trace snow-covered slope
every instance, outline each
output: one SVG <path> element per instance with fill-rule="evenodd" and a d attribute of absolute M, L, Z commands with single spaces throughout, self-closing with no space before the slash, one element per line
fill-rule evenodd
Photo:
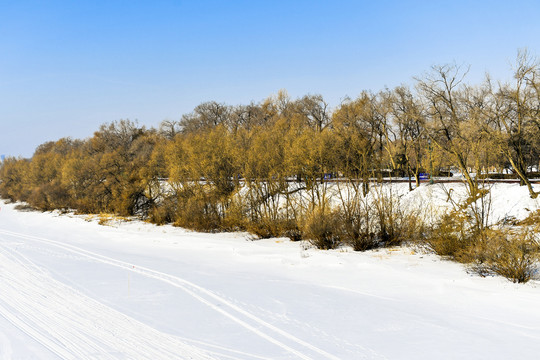
<path fill-rule="evenodd" d="M 199 234 L 168 226 L 160 227 L 134 222 L 104 226 L 77 216 L 15 211 L 13 205 L 1 204 L 0 217 L 0 359 L 412 359 L 536 359 L 540 351 L 540 282 L 533 281 L 525 285 L 515 285 L 501 278 L 481 278 L 468 274 L 461 265 L 441 260 L 435 256 L 404 249 L 356 253 L 349 250 L 320 251 L 282 239 L 251 241 L 246 234 Z M 509 187 L 500 193 L 516 191 Z"/>

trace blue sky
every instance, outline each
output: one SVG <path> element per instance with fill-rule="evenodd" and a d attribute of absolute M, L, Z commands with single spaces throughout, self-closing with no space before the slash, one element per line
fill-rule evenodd
<path fill-rule="evenodd" d="M 178 119 L 202 102 L 212 100 L 233 104 L 257 102 L 285 88 L 293 98 L 309 94 L 321 94 L 334 107 L 346 96 L 355 97 L 363 90 L 375 91 L 403 84 L 414 84 L 413 77 L 421 75 L 433 65 L 455 62 L 472 66 L 467 81 L 477 84 L 487 70 L 495 79 L 509 80 L 517 49 L 527 47 L 532 54 L 540 56 L 540 1 L 389 1 L 279 1 L 159 1 L 20 1 L 0 0 L 0 154 L 31 156 L 36 146 L 46 141 L 64 137 L 85 138 L 91 136 L 100 124 L 120 119 L 138 120 L 144 126 L 156 126 L 164 119 Z"/>

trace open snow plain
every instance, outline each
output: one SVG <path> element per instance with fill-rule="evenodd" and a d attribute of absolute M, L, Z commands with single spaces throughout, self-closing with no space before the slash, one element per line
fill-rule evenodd
<path fill-rule="evenodd" d="M 540 282 L 532 281 L 525 285 L 515 285 L 502 278 L 482 278 L 467 273 L 463 266 L 406 248 L 357 253 L 348 250 L 320 251 L 284 239 L 250 240 L 247 234 L 200 234 L 168 226 L 158 227 L 140 222 L 115 223 L 105 226 L 81 216 L 15 211 L 13 205 L 0 203 L 0 359 L 487 359 L 537 359 L 540 353 Z M 511 200 L 517 197 L 507 190 L 503 190 Z"/>

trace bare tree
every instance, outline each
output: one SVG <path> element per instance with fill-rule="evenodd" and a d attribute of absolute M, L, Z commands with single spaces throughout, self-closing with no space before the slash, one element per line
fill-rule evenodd
<path fill-rule="evenodd" d="M 406 167 L 409 178 L 412 170 L 415 180 L 416 188 L 420 183 L 420 168 L 422 161 L 426 141 L 425 115 L 421 105 L 408 88 L 401 86 L 394 89 L 393 93 L 392 102 L 393 107 L 392 111 L 396 124 L 398 132 L 398 140 L 400 148 L 400 154 Z M 409 180 L 409 190 L 413 189 Z"/>
<path fill-rule="evenodd" d="M 227 125 L 230 118 L 231 108 L 227 105 L 218 103 L 214 101 L 210 101 L 201 104 L 196 107 L 192 113 L 182 116 L 180 123 L 182 127 L 182 132 L 187 133 L 192 133 L 211 129 L 221 124 Z"/>
<path fill-rule="evenodd" d="M 320 132 L 326 128 L 330 123 L 330 116 L 328 104 L 323 99 L 322 95 L 307 95 L 296 101 L 296 111 L 303 116 L 308 126 Z"/>
<path fill-rule="evenodd" d="M 160 123 L 159 130 L 159 134 L 165 137 L 170 140 L 174 138 L 177 134 L 181 132 L 181 126 L 180 121 L 170 120 L 165 120 Z"/>
<path fill-rule="evenodd" d="M 463 79 L 469 72 L 456 65 L 444 65 L 442 66 L 433 66 L 431 72 L 422 79 L 417 79 L 418 88 L 428 107 L 428 124 L 429 130 L 427 134 L 432 142 L 452 157 L 464 176 L 472 197 L 477 197 L 479 193 L 477 178 L 472 177 L 468 162 L 468 157 L 471 152 L 471 132 L 468 126 L 469 120 L 467 109 L 464 108 L 462 99 L 464 88 Z"/>
<path fill-rule="evenodd" d="M 540 110 L 538 90 L 538 80 L 540 72 L 540 65 L 538 61 L 531 58 L 527 51 L 522 50 L 518 52 L 514 76 L 515 82 L 514 86 L 507 84 L 500 84 L 497 92 L 492 91 L 491 122 L 498 149 L 506 158 L 519 178 L 521 185 L 526 185 L 532 198 L 536 198 L 539 193 L 535 192 L 527 175 L 529 165 L 538 164 L 537 133 L 540 128 L 539 121 Z"/>

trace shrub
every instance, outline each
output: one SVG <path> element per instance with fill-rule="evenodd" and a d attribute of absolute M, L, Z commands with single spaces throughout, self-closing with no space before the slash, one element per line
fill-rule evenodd
<path fill-rule="evenodd" d="M 175 218 L 175 214 L 177 210 L 176 201 L 172 198 L 167 198 L 155 204 L 148 210 L 148 216 L 147 220 L 152 223 L 159 225 L 162 225 L 174 222 Z"/>
<path fill-rule="evenodd" d="M 339 194 L 341 199 L 340 216 L 344 242 L 352 246 L 355 251 L 364 251 L 381 247 L 398 245 L 405 241 L 413 241 L 422 235 L 423 224 L 417 211 L 413 211 L 401 205 L 401 198 L 394 193 L 388 188 L 378 187 L 373 193 L 373 197 L 359 197 L 358 192 L 351 193 L 349 189 L 345 189 Z"/>
<path fill-rule="evenodd" d="M 226 207 L 224 216 L 221 222 L 220 229 L 224 231 L 243 231 L 247 229 L 247 220 L 245 215 L 246 211 L 246 208 L 242 199 L 236 198 L 232 198 L 228 203 Z"/>
<path fill-rule="evenodd" d="M 283 232 L 282 225 L 279 220 L 273 220 L 266 218 L 262 218 L 257 220 L 249 222 L 247 226 L 247 231 L 261 239 L 272 238 L 281 236 Z"/>
<path fill-rule="evenodd" d="M 463 212 L 454 211 L 443 216 L 441 220 L 430 232 L 425 241 L 435 253 L 469 265 L 472 271 L 482 276 L 493 275 L 500 275 L 516 283 L 523 283 L 528 281 L 536 274 L 540 251 L 540 246 L 533 236 L 537 232 L 525 227 L 520 227 L 501 225 L 497 228 L 487 228 L 479 229 L 472 224 L 475 220 Z"/>
<path fill-rule="evenodd" d="M 483 276 L 491 274 L 496 274 L 502 276 L 515 283 L 524 283 L 528 281 L 537 273 L 538 269 L 537 265 L 540 258 L 540 246 L 537 241 L 533 238 L 532 232 L 525 228 L 517 230 L 503 229 L 493 230 L 489 231 L 485 239 L 477 246 L 471 249 L 470 253 L 474 259 L 471 267 L 477 273 Z"/>
<path fill-rule="evenodd" d="M 528 226 L 533 226 L 540 227 L 540 209 L 536 209 L 538 210 L 533 211 L 523 220 L 519 222 L 519 225 Z M 539 230 L 540 230 L 540 229 L 536 229 Z"/>
<path fill-rule="evenodd" d="M 295 220 L 291 219 L 287 219 L 282 222 L 281 231 L 281 236 L 287 237 L 292 241 L 301 241 L 304 237 L 303 231 L 302 230 L 298 225 L 298 224 Z"/>
<path fill-rule="evenodd" d="M 353 247 L 353 251 L 365 251 L 373 249 L 378 247 L 378 241 L 377 241 L 374 233 L 356 233 L 352 234 L 348 233 L 346 243 Z"/>
<path fill-rule="evenodd" d="M 39 210 L 46 211 L 57 209 L 65 209 L 69 208 L 70 200 L 68 193 L 58 182 L 50 182 L 52 183 L 47 183 L 33 189 L 28 199 L 29 204 Z"/>
<path fill-rule="evenodd" d="M 354 212 L 345 212 L 343 217 L 342 217 L 345 242 L 349 245 L 356 251 L 366 251 L 377 247 L 378 242 L 370 224 L 370 215 L 366 209 L 356 208 Z"/>
<path fill-rule="evenodd" d="M 282 218 L 273 220 L 267 218 L 263 218 L 255 221 L 250 221 L 247 223 L 246 230 L 260 239 L 279 237 L 286 237 L 293 241 L 300 241 L 303 237 L 303 233 L 295 221 L 291 219 L 286 219 Z"/>
<path fill-rule="evenodd" d="M 303 230 L 305 238 L 309 240 L 311 244 L 320 249 L 328 250 L 337 248 L 343 242 L 342 218 L 339 211 L 325 210 L 318 208 L 313 211 L 305 220 Z"/>
<path fill-rule="evenodd" d="M 473 233 L 469 232 L 468 223 L 470 219 L 462 212 L 453 211 L 442 216 L 439 222 L 426 234 L 425 241 L 430 249 L 440 256 L 447 257 L 456 260 L 464 260 L 463 254 L 477 241 Z"/>
<path fill-rule="evenodd" d="M 374 200 L 374 218 L 375 234 L 380 246 L 393 246 L 400 245 L 402 242 L 415 240 L 421 232 L 422 228 L 422 221 L 417 213 L 406 208 L 402 205 L 399 197 L 391 192 L 385 194 L 381 189 L 377 194 Z"/>
<path fill-rule="evenodd" d="M 455 202 L 452 197 L 452 189 L 447 191 L 448 199 L 452 204 L 455 209 L 443 215 L 437 223 L 427 232 L 425 241 L 432 250 L 440 256 L 444 256 L 463 263 L 469 263 L 481 260 L 483 255 L 481 250 L 482 244 L 486 242 L 486 238 L 492 225 L 490 222 L 491 206 L 491 191 L 487 188 L 483 187 L 478 189 L 473 193 L 469 192 L 468 196 L 463 202 L 459 203 Z"/>
<path fill-rule="evenodd" d="M 189 191 L 180 195 L 174 225 L 177 226 L 193 230 L 210 232 L 219 230 L 221 227 L 221 218 L 218 209 L 219 205 L 215 198 L 206 194 L 202 191 L 194 192 Z"/>

